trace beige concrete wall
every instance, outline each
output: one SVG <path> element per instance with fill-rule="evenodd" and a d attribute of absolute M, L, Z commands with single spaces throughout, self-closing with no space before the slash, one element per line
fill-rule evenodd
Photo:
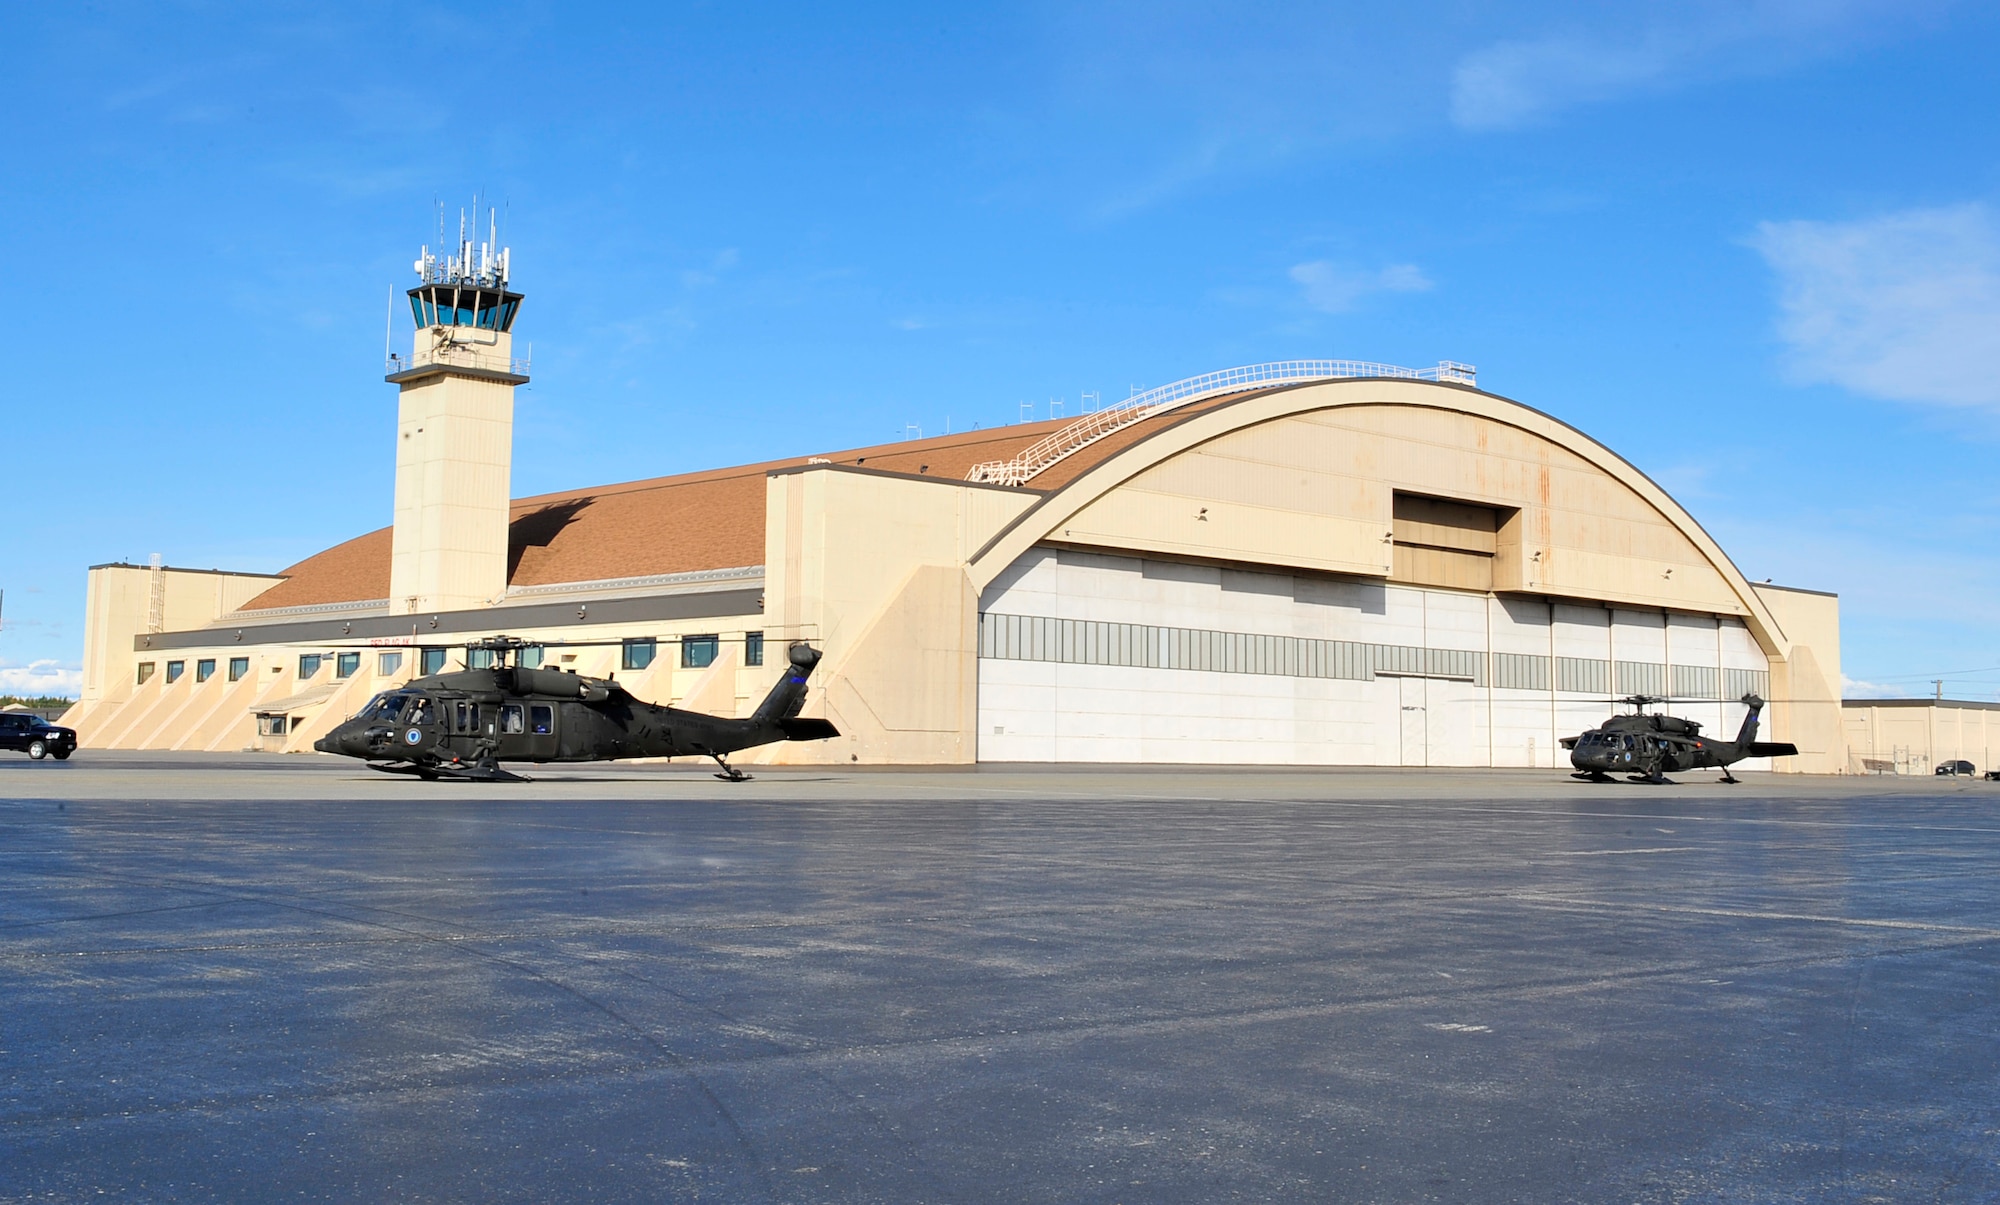
<path fill-rule="evenodd" d="M 235 628 L 217 629 L 217 645 L 152 654 L 162 669 L 143 687 L 128 688 L 123 699 L 101 711 L 99 722 L 81 731 L 85 746 L 104 748 L 229 750 L 256 747 L 310 753 L 312 741 L 359 709 L 375 693 L 405 684 L 417 674 L 419 647 L 398 644 L 349 649 L 363 654 L 358 673 L 338 680 L 330 657 L 310 680 L 297 679 L 298 655 L 350 647 L 327 644 L 269 645 L 256 640 L 257 627 L 246 624 L 242 643 L 234 639 Z M 728 715 L 745 715 L 773 687 L 784 666 L 784 641 L 768 636 L 763 666 L 744 664 L 744 635 L 765 628 L 765 616 L 753 614 L 670 621 L 582 625 L 542 630 L 512 628 L 507 634 L 532 642 L 549 641 L 547 664 L 594 676 L 615 678 L 639 699 Z M 319 701 L 289 710 L 290 732 L 280 741 L 255 737 L 256 706 L 330 685 L 337 689 Z M 716 635 L 723 648 L 714 666 L 683 669 L 676 638 L 694 635 Z M 660 641 L 653 664 L 637 672 L 622 669 L 620 642 L 629 637 L 652 637 Z M 451 646 L 449 668 L 460 668 L 463 644 L 483 633 L 461 633 L 429 642 L 434 647 Z M 227 683 L 227 666 L 232 657 L 249 657 L 253 667 L 243 683 Z M 171 686 L 164 682 L 164 664 L 170 659 L 186 661 L 187 674 Z M 217 673 L 207 683 L 196 683 L 194 666 L 205 657 L 217 661 Z M 388 675 L 379 672 L 381 653 L 401 653 L 402 663 Z M 562 642 L 613 642 L 607 646 L 558 648 Z"/>
<path fill-rule="evenodd" d="M 1973 762 L 1981 773 L 2000 766 L 2000 708 L 1948 700 L 1847 700 L 1842 707 L 1849 772 L 1930 775 L 1939 762 L 1962 759 Z"/>
<path fill-rule="evenodd" d="M 828 465 L 770 477 L 767 502 L 766 613 L 771 660 L 781 661 L 787 635 L 814 637 L 825 656 L 806 713 L 828 717 L 844 735 L 833 741 L 780 745 L 760 751 L 760 760 L 800 763 L 850 762 L 964 764 L 975 758 L 977 598 L 964 569 L 973 553 L 1038 499 L 1034 493 L 863 472 Z"/>
<path fill-rule="evenodd" d="M 506 590 L 513 398 L 512 385 L 460 376 L 440 376 L 404 384 L 399 395 L 390 607 L 399 614 L 493 605 Z M 492 345 L 478 347 L 478 353 L 504 365 L 512 347 L 508 333 L 476 332 Z M 430 330 L 417 331 L 417 362 L 426 362 Z"/>
<path fill-rule="evenodd" d="M 1495 589 L 1718 614 L 1745 615 L 1749 610 L 1717 564 L 1651 502 L 1580 454 L 1544 436 L 1482 416 L 1412 405 L 1360 404 L 1288 416 L 1229 432 L 1140 472 L 1065 519 L 1050 535 L 1065 542 L 1384 577 L 1394 572 L 1391 498 L 1398 490 L 1519 511 L 1501 535 L 1506 555 L 1495 559 Z"/>
<path fill-rule="evenodd" d="M 1785 772 L 1836 774 L 1848 772 L 1849 760 L 1841 710 L 1840 632 L 1838 599 L 1831 594 L 1759 584 L 1751 586 L 1781 626 L 1788 645 L 1786 656 L 1771 658 L 1771 705 L 1764 740 L 1791 741 L 1801 749 L 1798 757 L 1774 759 L 1774 769 Z"/>
<path fill-rule="evenodd" d="M 154 630 L 173 631 L 204 627 L 268 589 L 277 578 L 271 575 L 209 572 L 161 567 L 157 572 L 148 566 L 108 565 L 90 569 L 87 582 L 83 682 L 79 703 L 66 714 L 64 722 L 77 729 L 84 745 L 98 743 L 102 733 L 114 726 L 122 732 L 139 721 L 138 711 L 158 699 L 168 653 L 134 649 L 134 639 Z M 147 685 L 153 689 L 130 710 L 126 706 L 140 690 L 136 675 L 140 662 L 155 662 L 155 676 Z M 155 584 L 158 588 L 158 610 L 155 614 Z"/>

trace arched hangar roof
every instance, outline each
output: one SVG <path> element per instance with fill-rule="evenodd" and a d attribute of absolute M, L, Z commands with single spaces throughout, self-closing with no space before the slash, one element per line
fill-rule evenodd
<path fill-rule="evenodd" d="M 1062 540 L 1065 526 L 1117 491 L 1185 454 L 1214 445 L 1231 435 L 1296 417 L 1389 407 L 1459 416 L 1517 431 L 1569 454 L 1624 488 L 1681 536 L 1723 582 L 1746 623 L 1768 655 L 1786 656 L 1790 645 L 1771 611 L 1719 545 L 1679 503 L 1635 466 L 1577 428 L 1521 403 L 1465 385 L 1365 378 L 1279 386 L 1212 400 L 1207 404 L 1155 416 L 1134 438 L 1068 467 L 1067 477 L 977 552 L 968 566 L 974 590 L 981 590 L 1036 543 Z"/>

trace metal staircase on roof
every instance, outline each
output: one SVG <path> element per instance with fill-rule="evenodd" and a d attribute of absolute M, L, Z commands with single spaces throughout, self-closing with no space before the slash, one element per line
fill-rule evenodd
<path fill-rule="evenodd" d="M 1135 395 L 1123 402 L 1086 415 L 1032 445 L 1010 460 L 986 462 L 973 466 L 965 479 L 972 482 L 1020 486 L 1075 452 L 1127 426 L 1187 404 L 1264 385 L 1338 379 L 1371 378 L 1407 379 L 1458 383 L 1477 387 L 1475 367 L 1443 360 L 1434 368 L 1414 369 L 1388 364 L 1339 360 L 1290 360 L 1232 368 L 1193 377 Z"/>

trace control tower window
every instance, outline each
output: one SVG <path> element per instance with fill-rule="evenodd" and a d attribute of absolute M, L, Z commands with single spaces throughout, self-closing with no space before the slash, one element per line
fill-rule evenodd
<path fill-rule="evenodd" d="M 409 293 L 413 319 L 419 327 L 451 325 L 498 331 L 510 330 L 521 300 L 521 295 L 500 289 L 439 284 L 422 286 Z"/>

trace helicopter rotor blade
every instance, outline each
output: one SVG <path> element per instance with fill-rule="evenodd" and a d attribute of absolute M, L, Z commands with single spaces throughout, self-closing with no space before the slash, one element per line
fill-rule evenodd
<path fill-rule="evenodd" d="M 308 650 L 373 651 L 391 652 L 409 648 L 415 648 L 511 651 L 527 648 L 564 648 L 621 647 L 635 641 L 651 640 L 658 645 L 676 645 L 693 638 L 679 635 L 641 635 L 627 638 L 577 641 L 525 639 L 513 644 L 499 644 L 493 638 L 453 641 L 429 641 L 413 638 L 397 638 L 395 643 L 324 642 L 301 640 L 274 642 L 284 646 Z M 723 643 L 731 643 L 743 637 L 711 637 L 704 635 L 702 639 L 715 639 Z"/>
<path fill-rule="evenodd" d="M 1649 697 L 1649 702 L 1678 703 L 1702 703 L 1741 704 L 1741 697 L 1718 698 L 1710 696 L 1671 696 L 1667 697 Z M 1614 698 L 1604 697 L 1559 697 L 1557 701 L 1567 703 L 1601 703 L 1630 704 L 1633 700 L 1629 697 Z M 1819 699 L 1781 698 L 1758 695 L 1766 704 L 1778 702 L 1838 702 L 1841 700 Z M 1535 692 L 1544 695 L 1547 691 Z"/>

